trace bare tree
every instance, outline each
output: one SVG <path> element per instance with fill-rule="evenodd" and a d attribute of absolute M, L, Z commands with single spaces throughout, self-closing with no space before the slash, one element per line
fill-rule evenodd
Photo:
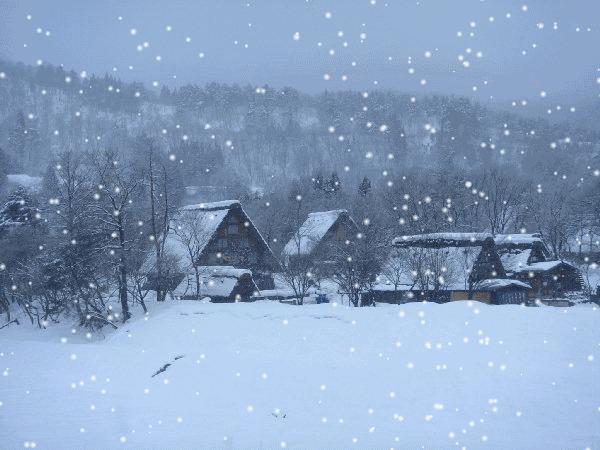
<path fill-rule="evenodd" d="M 132 166 L 120 155 L 113 151 L 108 150 L 97 155 L 94 159 L 94 165 L 98 182 L 96 196 L 96 206 L 99 214 L 97 216 L 112 239 L 118 241 L 115 246 L 110 240 L 108 246 L 111 255 L 117 253 L 118 266 L 117 275 L 119 298 L 122 311 L 122 322 L 126 321 L 131 317 L 128 304 L 128 268 L 127 257 L 131 242 L 127 234 L 132 218 L 130 212 L 133 202 L 133 194 L 137 191 L 140 184 L 139 174 L 134 171 Z"/>
<path fill-rule="evenodd" d="M 101 288 L 105 275 L 107 257 L 103 244 L 104 236 L 94 219 L 96 215 L 93 184 L 93 173 L 83 154 L 76 154 L 70 150 L 59 155 L 55 169 L 57 177 L 56 196 L 49 200 L 50 204 L 47 213 L 50 217 L 52 225 L 58 232 L 55 241 L 47 246 L 48 252 L 52 252 L 54 258 L 58 257 L 63 264 L 49 267 L 53 277 L 63 283 L 63 288 L 68 290 L 72 305 L 76 311 L 81 325 L 93 328 L 102 326 L 109 321 L 110 312 L 106 306 L 106 299 Z"/>
<path fill-rule="evenodd" d="M 201 283 L 199 266 L 198 262 L 204 249 L 212 237 L 212 232 L 207 223 L 199 219 L 197 214 L 191 210 L 182 210 L 173 221 L 173 226 L 172 230 L 177 239 L 186 250 L 187 262 L 186 266 L 191 267 L 194 271 L 196 286 L 196 299 L 200 299 L 200 287 Z"/>
<path fill-rule="evenodd" d="M 173 165 L 168 159 L 166 155 L 161 152 L 153 139 L 143 136 L 137 139 L 137 146 L 139 165 L 143 167 L 144 180 L 148 201 L 149 226 L 150 238 L 155 255 L 154 280 L 157 294 L 157 302 L 165 301 L 169 283 L 167 274 L 169 270 L 165 256 L 165 244 L 170 228 L 171 219 L 178 207 L 178 201 L 181 194 L 180 177 Z"/>
<path fill-rule="evenodd" d="M 476 184 L 479 196 L 482 203 L 484 215 L 487 220 L 490 231 L 493 235 L 505 232 L 510 224 L 515 220 L 522 204 L 524 186 L 515 179 L 517 178 L 496 168 L 485 171 L 482 177 Z"/>
<path fill-rule="evenodd" d="M 305 190 L 302 186 L 298 185 L 288 194 L 288 210 L 286 216 L 287 227 L 292 229 L 293 233 L 284 249 L 283 268 L 282 279 L 293 291 L 297 304 L 302 305 L 305 297 L 306 297 L 311 286 L 315 284 L 315 267 L 316 257 L 313 251 L 314 241 L 314 230 L 309 226 L 303 226 L 306 211 L 305 204 Z"/>
<path fill-rule="evenodd" d="M 374 226 L 368 226 L 353 239 L 342 243 L 338 242 L 332 243 L 328 253 L 332 256 L 332 279 L 339 286 L 340 290 L 348 296 L 351 304 L 355 306 L 371 306 L 361 301 L 361 295 L 371 290 L 381 269 L 386 243 L 380 241 L 380 236 Z"/>
<path fill-rule="evenodd" d="M 405 249 L 393 248 L 387 260 L 382 267 L 381 273 L 393 286 L 396 293 L 399 287 L 404 284 L 409 280 L 411 280 L 411 271 L 409 266 L 410 250 Z"/>
<path fill-rule="evenodd" d="M 545 189 L 539 187 L 535 189 L 530 189 L 528 195 L 528 210 L 532 219 L 533 225 L 541 235 L 545 243 L 548 244 L 555 258 L 561 258 L 564 250 L 565 250 L 570 233 L 569 223 L 571 218 L 570 197 L 570 193 L 559 186 Z"/>

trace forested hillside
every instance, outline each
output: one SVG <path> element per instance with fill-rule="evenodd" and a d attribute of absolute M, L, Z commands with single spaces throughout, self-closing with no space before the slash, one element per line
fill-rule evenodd
<path fill-rule="evenodd" d="M 15 170 L 40 175 L 53 155 L 65 150 L 86 151 L 107 146 L 126 147 L 142 133 L 152 136 L 168 151 L 185 162 L 185 184 L 243 185 L 269 191 L 273 180 L 312 177 L 318 172 L 336 172 L 343 181 L 356 184 L 365 175 L 377 180 L 385 169 L 392 175 L 403 175 L 415 170 L 475 173 L 489 167 L 507 167 L 518 176 L 524 174 L 537 183 L 546 183 L 555 171 L 570 178 L 586 176 L 598 165 L 600 137 L 598 133 L 497 112 L 464 98 L 441 96 L 416 97 L 395 92 L 327 92 L 313 97 L 289 88 L 280 88 L 211 84 L 203 87 L 190 85 L 174 89 L 163 87 L 159 94 L 139 84 L 124 83 L 111 76 L 98 77 L 46 65 L 32 67 L 4 62 L 0 63 L 4 77 L 0 82 L 0 143 Z"/>

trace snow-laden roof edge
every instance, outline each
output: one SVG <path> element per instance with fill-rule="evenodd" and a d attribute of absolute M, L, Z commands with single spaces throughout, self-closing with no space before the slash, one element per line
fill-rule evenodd
<path fill-rule="evenodd" d="M 310 254 L 324 237 L 331 228 L 338 220 L 340 216 L 349 214 L 346 209 L 337 209 L 328 211 L 314 212 L 309 213 L 307 218 L 286 244 L 282 252 L 283 256 L 293 256 Z"/>
<path fill-rule="evenodd" d="M 248 275 L 252 276 L 252 272 L 248 269 L 244 269 L 236 268 L 232 266 L 197 266 L 198 270 L 201 275 L 202 276 L 221 277 L 238 278 L 244 275 Z"/>
<path fill-rule="evenodd" d="M 436 243 L 442 245 L 480 245 L 488 238 L 492 238 L 497 246 L 501 247 L 506 246 L 506 247 L 522 245 L 532 245 L 537 242 L 543 243 L 540 234 L 522 234 L 518 233 L 512 234 L 498 234 L 494 236 L 490 233 L 482 232 L 467 232 L 463 233 L 457 232 L 446 232 L 442 233 L 431 233 L 412 235 L 406 235 L 394 238 L 391 245 L 398 246 L 404 246 L 430 244 Z"/>
<path fill-rule="evenodd" d="M 493 291 L 505 288 L 512 287 L 516 287 L 526 289 L 531 289 L 530 285 L 521 281 L 512 279 L 506 279 L 496 278 L 494 279 L 487 279 L 479 281 L 473 284 L 473 290 Z"/>
<path fill-rule="evenodd" d="M 230 209 L 236 207 L 241 207 L 239 200 L 223 200 L 225 201 L 212 202 L 208 202 L 197 204 L 187 205 L 180 208 L 179 207 L 179 211 L 191 211 L 195 210 L 210 211 L 224 209 Z"/>
<path fill-rule="evenodd" d="M 412 235 L 405 235 L 392 239 L 392 245 L 397 246 L 408 246 L 412 245 L 416 246 L 430 243 L 431 244 L 435 243 L 437 244 L 450 246 L 459 244 L 473 246 L 480 245 L 486 238 L 492 238 L 492 235 L 487 233 L 432 233 Z"/>
<path fill-rule="evenodd" d="M 29 176 L 31 175 L 20 173 L 22 174 L 7 174 L 6 179 L 9 184 L 17 185 L 30 190 L 36 191 L 41 188 L 42 181 L 42 177 Z"/>

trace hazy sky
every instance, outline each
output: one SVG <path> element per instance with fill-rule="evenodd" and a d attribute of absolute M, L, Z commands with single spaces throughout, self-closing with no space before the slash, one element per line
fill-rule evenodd
<path fill-rule="evenodd" d="M 600 0 L 266 0 L 130 0 L 0 0 L 0 56 L 33 64 L 38 60 L 63 65 L 69 69 L 99 74 L 114 71 L 123 79 L 179 85 L 187 82 L 204 83 L 214 81 L 291 86 L 311 93 L 323 90 L 389 88 L 412 92 L 438 92 L 464 94 L 508 100 L 537 97 L 544 91 L 549 102 L 563 94 L 598 95 L 600 87 L 596 80 L 600 75 Z"/>

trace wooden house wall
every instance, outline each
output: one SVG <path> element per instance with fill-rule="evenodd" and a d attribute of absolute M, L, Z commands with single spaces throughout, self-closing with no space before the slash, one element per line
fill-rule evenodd
<path fill-rule="evenodd" d="M 347 215 L 341 214 L 319 243 L 317 247 L 314 251 L 319 257 L 326 258 L 332 246 L 341 245 L 345 243 L 345 241 L 354 239 L 357 231 L 356 227 Z"/>
<path fill-rule="evenodd" d="M 429 292 L 411 292 L 415 295 L 411 297 L 408 295 L 410 291 L 396 291 L 390 290 L 378 291 L 377 290 L 363 294 L 363 299 L 367 301 L 372 301 L 380 303 L 400 304 L 412 302 L 417 302 L 428 301 L 440 303 L 455 301 L 475 300 L 485 303 L 492 303 L 493 297 L 493 293 L 486 291 L 465 291 L 465 290 Z"/>
<path fill-rule="evenodd" d="M 515 278 L 529 284 L 533 287 L 529 292 L 529 298 L 552 298 L 561 295 L 566 292 L 581 290 L 582 286 L 580 275 L 576 269 L 565 265 L 561 265 L 554 269 L 544 272 L 534 272 L 532 277 L 528 272 L 518 274 Z"/>
<path fill-rule="evenodd" d="M 315 266 L 314 270 L 322 277 L 330 276 L 332 271 L 332 262 L 333 254 L 338 246 L 343 245 L 348 240 L 354 239 L 357 232 L 356 226 L 347 214 L 341 214 L 315 248 L 312 253 L 315 258 Z"/>
<path fill-rule="evenodd" d="M 406 297 L 406 291 L 393 291 L 389 290 L 377 291 L 377 290 L 362 294 L 361 298 L 362 304 L 371 304 L 374 302 L 378 303 L 399 304 L 406 303 L 409 301 Z"/>
<path fill-rule="evenodd" d="M 491 297 L 492 303 L 497 304 L 522 304 L 527 302 L 528 298 L 528 290 L 520 288 L 507 288 L 492 292 Z"/>

